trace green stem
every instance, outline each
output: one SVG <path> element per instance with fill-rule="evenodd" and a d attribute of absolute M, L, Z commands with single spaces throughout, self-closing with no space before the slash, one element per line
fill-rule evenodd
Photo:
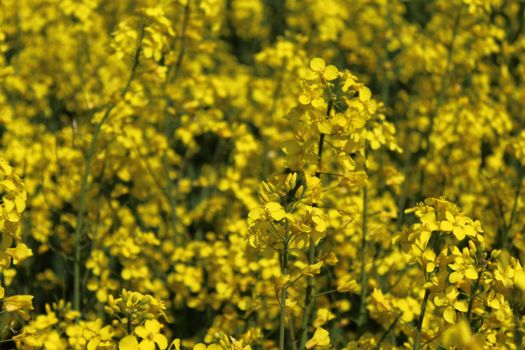
<path fill-rule="evenodd" d="M 288 324 L 289 331 L 291 344 L 292 346 L 292 350 L 298 350 L 295 336 L 295 332 L 294 327 L 293 320 L 294 319 L 290 318 Z"/>
<path fill-rule="evenodd" d="M 417 324 L 415 341 L 414 342 L 413 349 L 417 350 L 420 346 L 419 341 L 423 323 L 424 318 L 427 304 L 430 296 L 430 290 L 426 287 L 424 297 L 422 301 L 421 308 L 421 312 Z M 437 233 L 430 238 L 431 245 L 433 252 L 437 254 L 439 250 L 440 246 L 440 239 L 443 231 L 437 231 Z M 430 279 L 426 276 L 425 280 L 427 281 Z"/>
<path fill-rule="evenodd" d="M 384 333 L 383 333 L 376 346 L 376 347 L 373 349 L 378 350 L 382 347 L 381 346 L 382 343 L 394 328 L 399 320 L 401 316 L 402 315 L 397 315 L 393 322 L 392 323 Z"/>
<path fill-rule="evenodd" d="M 368 193 L 367 186 L 366 183 L 363 189 L 363 196 L 362 203 L 363 207 L 362 216 L 362 222 L 361 249 L 361 267 L 360 276 L 361 274 L 360 283 L 361 287 L 360 298 L 360 302 L 358 318 L 357 323 L 359 330 L 363 327 L 365 321 L 366 315 L 366 303 L 365 301 L 367 289 L 366 286 L 367 282 L 366 259 L 367 233 L 367 207 Z M 366 155 L 365 157 L 365 163 L 366 161 Z M 366 172 L 366 165 L 365 170 Z"/>
<path fill-rule="evenodd" d="M 429 129 L 425 136 L 428 142 L 431 135 L 433 131 L 435 124 L 435 119 L 439 111 L 444 100 L 446 88 L 448 86 L 448 82 L 453 62 L 454 45 L 459 29 L 461 17 L 462 7 L 458 12 L 453 25 L 452 33 L 452 37 L 448 47 L 447 60 L 444 73 L 441 78 L 440 87 L 434 108 L 430 116 L 430 124 Z"/>
<path fill-rule="evenodd" d="M 315 299 L 315 295 L 313 295 L 313 277 L 309 277 L 308 284 L 306 289 L 305 302 L 305 309 L 303 313 L 302 324 L 302 331 L 299 348 L 303 350 L 308 338 L 308 326 L 309 320 L 313 307 Z M 325 138 L 325 134 L 321 133 L 319 139 L 318 145 L 317 164 L 317 168 L 315 176 L 319 178 L 321 174 L 322 168 L 322 160 Z M 315 263 L 316 248 L 314 239 L 310 236 L 309 251 L 308 259 L 310 265 Z M 332 101 L 330 101 L 327 109 L 326 116 L 328 117 L 332 109 L 333 105 Z M 312 206 L 317 207 L 316 202 Z"/>
<path fill-rule="evenodd" d="M 272 101 L 269 111 L 270 116 L 273 118 L 274 114 L 277 109 L 277 102 L 282 91 L 285 72 L 286 63 L 286 59 L 284 59 L 281 69 L 278 70 L 279 76 L 275 88 L 273 92 Z M 261 176 L 262 179 L 266 179 L 269 171 L 270 165 L 270 160 L 268 156 L 268 152 L 270 148 L 269 140 L 269 136 L 262 134 L 263 151 L 262 155 Z"/>
<path fill-rule="evenodd" d="M 503 249 L 507 249 L 509 242 L 509 234 L 514 222 L 516 216 L 518 204 L 519 199 L 521 191 L 523 175 L 522 174 L 522 169 L 520 168 L 518 172 L 519 174 L 518 179 L 518 183 L 515 191 L 513 203 L 509 220 L 503 229 L 502 246 Z"/>
<path fill-rule="evenodd" d="M 429 289 L 426 289 L 425 292 L 423 300 L 421 306 L 421 312 L 417 323 L 416 334 L 414 341 L 413 348 L 413 350 L 418 350 L 420 345 L 420 336 L 422 328 L 423 322 L 430 293 Z"/>
<path fill-rule="evenodd" d="M 484 271 L 481 271 L 478 276 L 472 288 L 471 295 L 469 301 L 467 314 L 466 315 L 467 321 L 470 321 L 472 311 L 474 303 L 476 293 L 480 283 L 483 272 Z"/>
<path fill-rule="evenodd" d="M 279 336 L 279 349 L 284 350 L 285 339 L 286 319 L 286 305 L 287 291 L 287 287 L 288 286 L 284 285 L 281 290 L 280 303 L 280 313 Z M 288 273 L 288 237 L 285 237 L 284 244 L 284 248 L 282 254 L 282 259 L 281 266 L 282 274 L 285 275 Z"/>
<path fill-rule="evenodd" d="M 96 152 L 96 148 L 102 127 L 109 117 L 112 111 L 116 107 L 116 102 L 112 102 L 108 107 L 99 123 L 95 127 L 92 138 L 85 156 L 85 167 L 81 185 L 78 211 L 74 235 L 75 252 L 74 257 L 74 283 L 73 308 L 80 311 L 81 305 L 81 269 L 82 261 L 81 246 L 87 198 L 89 190 L 89 178 L 91 174 L 91 163 Z M 144 27 L 142 26 L 140 32 L 139 43 L 135 54 L 133 63 L 129 77 L 124 87 L 121 92 L 121 97 L 123 100 L 129 89 L 139 63 L 139 58 L 142 47 L 142 41 L 144 34 Z"/>
<path fill-rule="evenodd" d="M 426 308 L 430 294 L 430 290 L 426 287 L 424 297 L 422 301 L 421 308 L 421 312 L 417 324 L 416 332 L 416 336 L 414 340 L 413 349 L 416 350 L 420 347 L 419 341 L 426 309 Z M 438 231 L 436 234 L 431 237 L 432 245 L 431 243 L 432 249 L 437 255 L 440 245 L 440 239 L 442 232 Z M 428 281 L 428 278 L 425 279 Z"/>
<path fill-rule="evenodd" d="M 303 313 L 302 324 L 302 331 L 299 348 L 303 350 L 308 339 L 308 323 L 313 307 L 313 289 L 312 276 L 308 280 L 308 284 L 306 289 L 305 304 L 305 309 Z M 315 260 L 315 243 L 312 237 L 310 240 L 309 259 L 309 263 L 313 264 Z"/>
<path fill-rule="evenodd" d="M 187 28 L 189 24 L 190 12 L 190 6 L 191 0 L 187 0 L 187 2 L 184 8 L 184 15 L 182 25 L 180 40 L 180 47 L 179 54 L 176 61 L 174 70 L 173 81 L 177 79 L 184 57 L 186 50 L 186 34 Z"/>
<path fill-rule="evenodd" d="M 176 81 L 180 72 L 186 49 L 186 31 L 189 24 L 190 10 L 190 6 L 191 0 L 188 0 L 184 8 L 184 14 L 182 24 L 180 39 L 180 49 L 175 64 L 172 66 L 174 70 L 169 70 L 166 76 L 163 89 L 166 93 L 165 97 L 166 103 L 164 110 L 164 125 L 163 125 L 166 141 L 169 141 L 172 137 L 173 132 L 169 118 L 168 111 L 168 107 L 172 101 L 170 97 L 167 94 L 167 85 Z M 178 244 L 177 215 L 176 211 L 177 201 L 174 194 L 175 188 L 170 178 L 170 166 L 168 156 L 168 151 L 166 150 L 162 158 L 162 163 L 164 175 L 166 182 L 165 193 L 168 200 L 171 217 L 171 224 L 173 232 L 173 240 L 176 246 Z"/>
<path fill-rule="evenodd" d="M 428 130 L 424 133 L 423 138 L 426 143 L 423 155 L 425 157 L 431 153 L 432 144 L 430 140 L 435 126 L 435 120 L 445 99 L 445 93 L 448 85 L 453 63 L 454 44 L 459 31 L 463 6 L 459 10 L 454 22 L 452 32 L 452 37 L 448 47 L 448 52 L 446 66 L 440 82 L 440 89 L 438 93 L 434 107 L 429 118 L 430 124 Z M 424 190 L 425 174 L 424 169 L 421 169 L 419 176 L 419 193 L 421 197 Z"/>
<path fill-rule="evenodd" d="M 329 290 L 315 294 L 315 297 L 318 297 L 324 295 L 331 294 L 337 292 L 337 289 L 331 289 L 333 290 Z"/>
<path fill-rule="evenodd" d="M 516 347 L 517 350 L 521 350 L 523 349 L 522 342 L 523 335 L 520 331 L 520 319 L 519 317 L 520 313 L 515 311 L 514 314 L 514 339 Z M 517 306 L 513 308 L 516 310 Z"/>

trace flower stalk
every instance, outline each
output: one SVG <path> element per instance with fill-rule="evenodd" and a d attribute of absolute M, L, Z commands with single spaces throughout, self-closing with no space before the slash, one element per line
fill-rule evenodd
<path fill-rule="evenodd" d="M 81 309 L 81 290 L 82 278 L 81 274 L 82 258 L 82 243 L 87 197 L 89 190 L 89 178 L 91 175 L 91 166 L 94 155 L 95 156 L 97 144 L 102 127 L 108 119 L 111 113 L 116 106 L 117 102 L 110 103 L 100 121 L 96 124 L 91 141 L 85 156 L 85 167 L 81 185 L 79 203 L 79 208 L 77 214 L 74 236 L 74 253 L 73 282 L 74 286 L 73 297 L 73 307 L 76 311 Z M 142 49 L 142 43 L 144 35 L 144 26 L 141 25 L 137 48 L 134 57 L 130 73 L 125 85 L 120 93 L 121 99 L 124 99 L 128 91 L 135 76 L 136 70 L 139 64 L 140 53 Z"/>
<path fill-rule="evenodd" d="M 285 350 L 285 341 L 286 319 L 286 306 L 287 290 L 287 286 L 288 285 L 284 284 L 281 290 L 280 301 L 280 312 L 279 335 L 279 350 Z M 284 247 L 282 253 L 281 267 L 282 275 L 286 275 L 288 272 L 288 233 L 284 239 L 283 244 L 284 242 Z"/>

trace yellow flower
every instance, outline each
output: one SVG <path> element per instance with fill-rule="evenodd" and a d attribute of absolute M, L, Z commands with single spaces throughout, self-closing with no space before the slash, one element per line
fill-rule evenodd
<path fill-rule="evenodd" d="M 6 249 L 6 253 L 11 256 L 15 265 L 21 263 L 33 255 L 32 250 L 29 248 L 23 243 L 18 243 L 15 248 L 10 248 Z"/>
<path fill-rule="evenodd" d="M 371 301 L 373 305 L 379 307 L 380 311 L 384 311 L 391 312 L 392 310 L 392 306 L 389 301 L 385 296 L 380 289 L 376 288 L 375 288 L 371 294 L 370 297 L 370 301 Z"/>
<path fill-rule="evenodd" d="M 175 350 L 180 350 L 181 344 L 181 340 L 179 338 L 175 338 L 177 339 L 174 339 L 170 345 L 170 350 L 172 345 Z"/>
<path fill-rule="evenodd" d="M 446 294 L 443 296 L 439 295 L 434 297 L 434 304 L 439 307 L 445 307 L 443 313 L 443 317 L 447 322 L 452 324 L 456 322 L 456 310 L 462 312 L 468 312 L 468 305 L 466 301 L 462 300 L 457 300 L 459 293 L 454 287 L 450 287 L 446 289 Z"/>
<path fill-rule="evenodd" d="M 449 275 L 449 281 L 454 284 L 462 281 L 465 277 L 470 280 L 476 280 L 478 277 L 478 273 L 475 266 L 473 266 L 474 261 L 469 256 L 469 252 L 467 248 L 465 248 L 462 254 L 457 247 L 452 247 L 452 252 L 456 257 L 453 263 L 447 266 L 454 271 Z"/>
<path fill-rule="evenodd" d="M 332 250 L 328 255 L 323 258 L 323 261 L 328 265 L 332 265 L 330 266 L 336 265 L 339 260 L 336 255 Z"/>
<path fill-rule="evenodd" d="M 313 276 L 319 274 L 323 265 L 323 261 L 320 261 L 314 264 L 308 265 L 303 269 L 302 273 L 307 276 Z"/>
<path fill-rule="evenodd" d="M 316 317 L 313 323 L 314 327 L 320 327 L 324 325 L 327 322 L 335 318 L 337 316 L 331 312 L 330 309 L 326 308 L 319 308 L 316 313 Z"/>
<path fill-rule="evenodd" d="M 364 86 L 360 86 L 358 90 L 359 92 L 359 98 L 362 102 L 366 102 L 370 100 L 371 98 L 371 90 L 367 87 L 363 85 Z"/>
<path fill-rule="evenodd" d="M 306 349 L 318 348 L 322 348 L 329 347 L 330 343 L 330 339 L 328 331 L 321 327 L 320 327 L 318 328 L 317 328 L 312 338 L 307 341 L 305 345 Z"/>
<path fill-rule="evenodd" d="M 452 231 L 453 235 L 459 240 L 463 240 L 467 236 L 474 236 L 476 233 L 476 229 L 472 225 L 472 219 L 468 218 L 458 215 L 454 216 L 449 210 L 446 210 L 445 215 L 445 219 L 440 222 L 440 229 L 443 231 L 448 232 Z"/>
<path fill-rule="evenodd" d="M 474 336 L 468 324 L 465 320 L 461 320 L 455 325 L 446 330 L 442 337 L 443 344 L 444 344 L 448 347 L 459 349 L 471 350 L 475 350 L 483 348 L 483 344 L 480 340 L 480 336 Z"/>
<path fill-rule="evenodd" d="M 315 58 L 310 61 L 310 69 L 318 74 L 323 78 L 328 81 L 335 80 L 339 75 L 338 69 L 335 66 L 331 65 L 327 66 L 326 65 L 325 61 L 321 58 Z"/>
<path fill-rule="evenodd" d="M 283 219 L 286 215 L 286 213 L 282 206 L 279 203 L 275 202 L 269 202 L 265 204 L 265 208 L 268 212 L 269 214 L 274 220 L 279 221 Z"/>
<path fill-rule="evenodd" d="M 520 289 L 523 290 L 525 290 L 525 271 L 521 270 L 517 270 L 515 273 L 514 280 L 515 285 Z"/>
<path fill-rule="evenodd" d="M 324 91 L 322 85 L 318 84 L 312 84 L 308 85 L 304 84 L 302 88 L 302 91 L 298 98 L 299 102 L 304 105 L 308 105 L 310 104 L 314 107 L 320 109 L 325 106 L 325 101 L 323 97 Z"/>
<path fill-rule="evenodd" d="M 14 296 L 7 297 L 3 299 L 3 309 L 7 312 L 15 312 L 21 316 L 25 319 L 29 319 L 29 314 L 25 310 L 25 309 L 29 310 L 33 310 L 32 300 L 34 296 L 30 295 L 16 295 Z"/>
<path fill-rule="evenodd" d="M 101 349 L 113 346 L 113 341 L 112 339 L 115 332 L 112 326 L 108 325 L 104 326 L 102 319 L 98 318 L 96 320 L 91 322 L 87 322 L 82 330 L 82 335 L 85 340 L 87 340 L 87 349 L 92 350 Z"/>
<path fill-rule="evenodd" d="M 163 325 L 154 319 L 152 320 L 146 320 L 143 326 L 139 326 L 135 328 L 135 334 L 142 338 L 139 345 L 141 350 L 155 350 L 155 343 L 162 350 L 166 349 L 168 344 L 167 339 L 160 331 L 162 329 Z"/>
<path fill-rule="evenodd" d="M 119 350 L 140 350 L 139 344 L 135 336 L 131 335 L 129 335 L 122 338 L 119 342 Z"/>

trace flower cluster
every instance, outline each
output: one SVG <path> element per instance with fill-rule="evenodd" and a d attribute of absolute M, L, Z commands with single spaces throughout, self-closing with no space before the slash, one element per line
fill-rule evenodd
<path fill-rule="evenodd" d="M 25 349 L 221 350 L 242 349 L 461 349 L 524 348 L 525 312 L 524 176 L 525 172 L 525 68 L 525 5 L 520 1 L 486 0 L 278 0 L 83 0 L 79 1 L 1 0 L 0 7 L 0 343 L 3 347 Z"/>
<path fill-rule="evenodd" d="M 0 216 L 0 234 L 1 238 L 0 251 L 0 276 L 3 276 L 4 287 L 0 281 L 0 301 L 2 304 L 2 310 L 7 313 L 8 318 L 17 315 L 25 319 L 29 319 L 28 311 L 33 309 L 32 301 L 33 295 L 12 295 L 6 296 L 6 290 L 4 286 L 9 287 L 13 281 L 16 274 L 15 266 L 19 265 L 28 258 L 33 255 L 32 250 L 22 241 L 21 228 L 21 217 L 26 207 L 27 196 L 24 185 L 20 178 L 16 175 L 10 165 L 4 158 L 0 157 L 0 189 L 1 193 Z M 12 321 L 7 321 L 6 324 Z"/>

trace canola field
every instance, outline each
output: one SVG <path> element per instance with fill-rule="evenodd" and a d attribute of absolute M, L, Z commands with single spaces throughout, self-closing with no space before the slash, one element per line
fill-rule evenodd
<path fill-rule="evenodd" d="M 0 0 L 0 349 L 230 350 L 379 349 L 525 349 L 525 1 L 515 0 Z"/>

